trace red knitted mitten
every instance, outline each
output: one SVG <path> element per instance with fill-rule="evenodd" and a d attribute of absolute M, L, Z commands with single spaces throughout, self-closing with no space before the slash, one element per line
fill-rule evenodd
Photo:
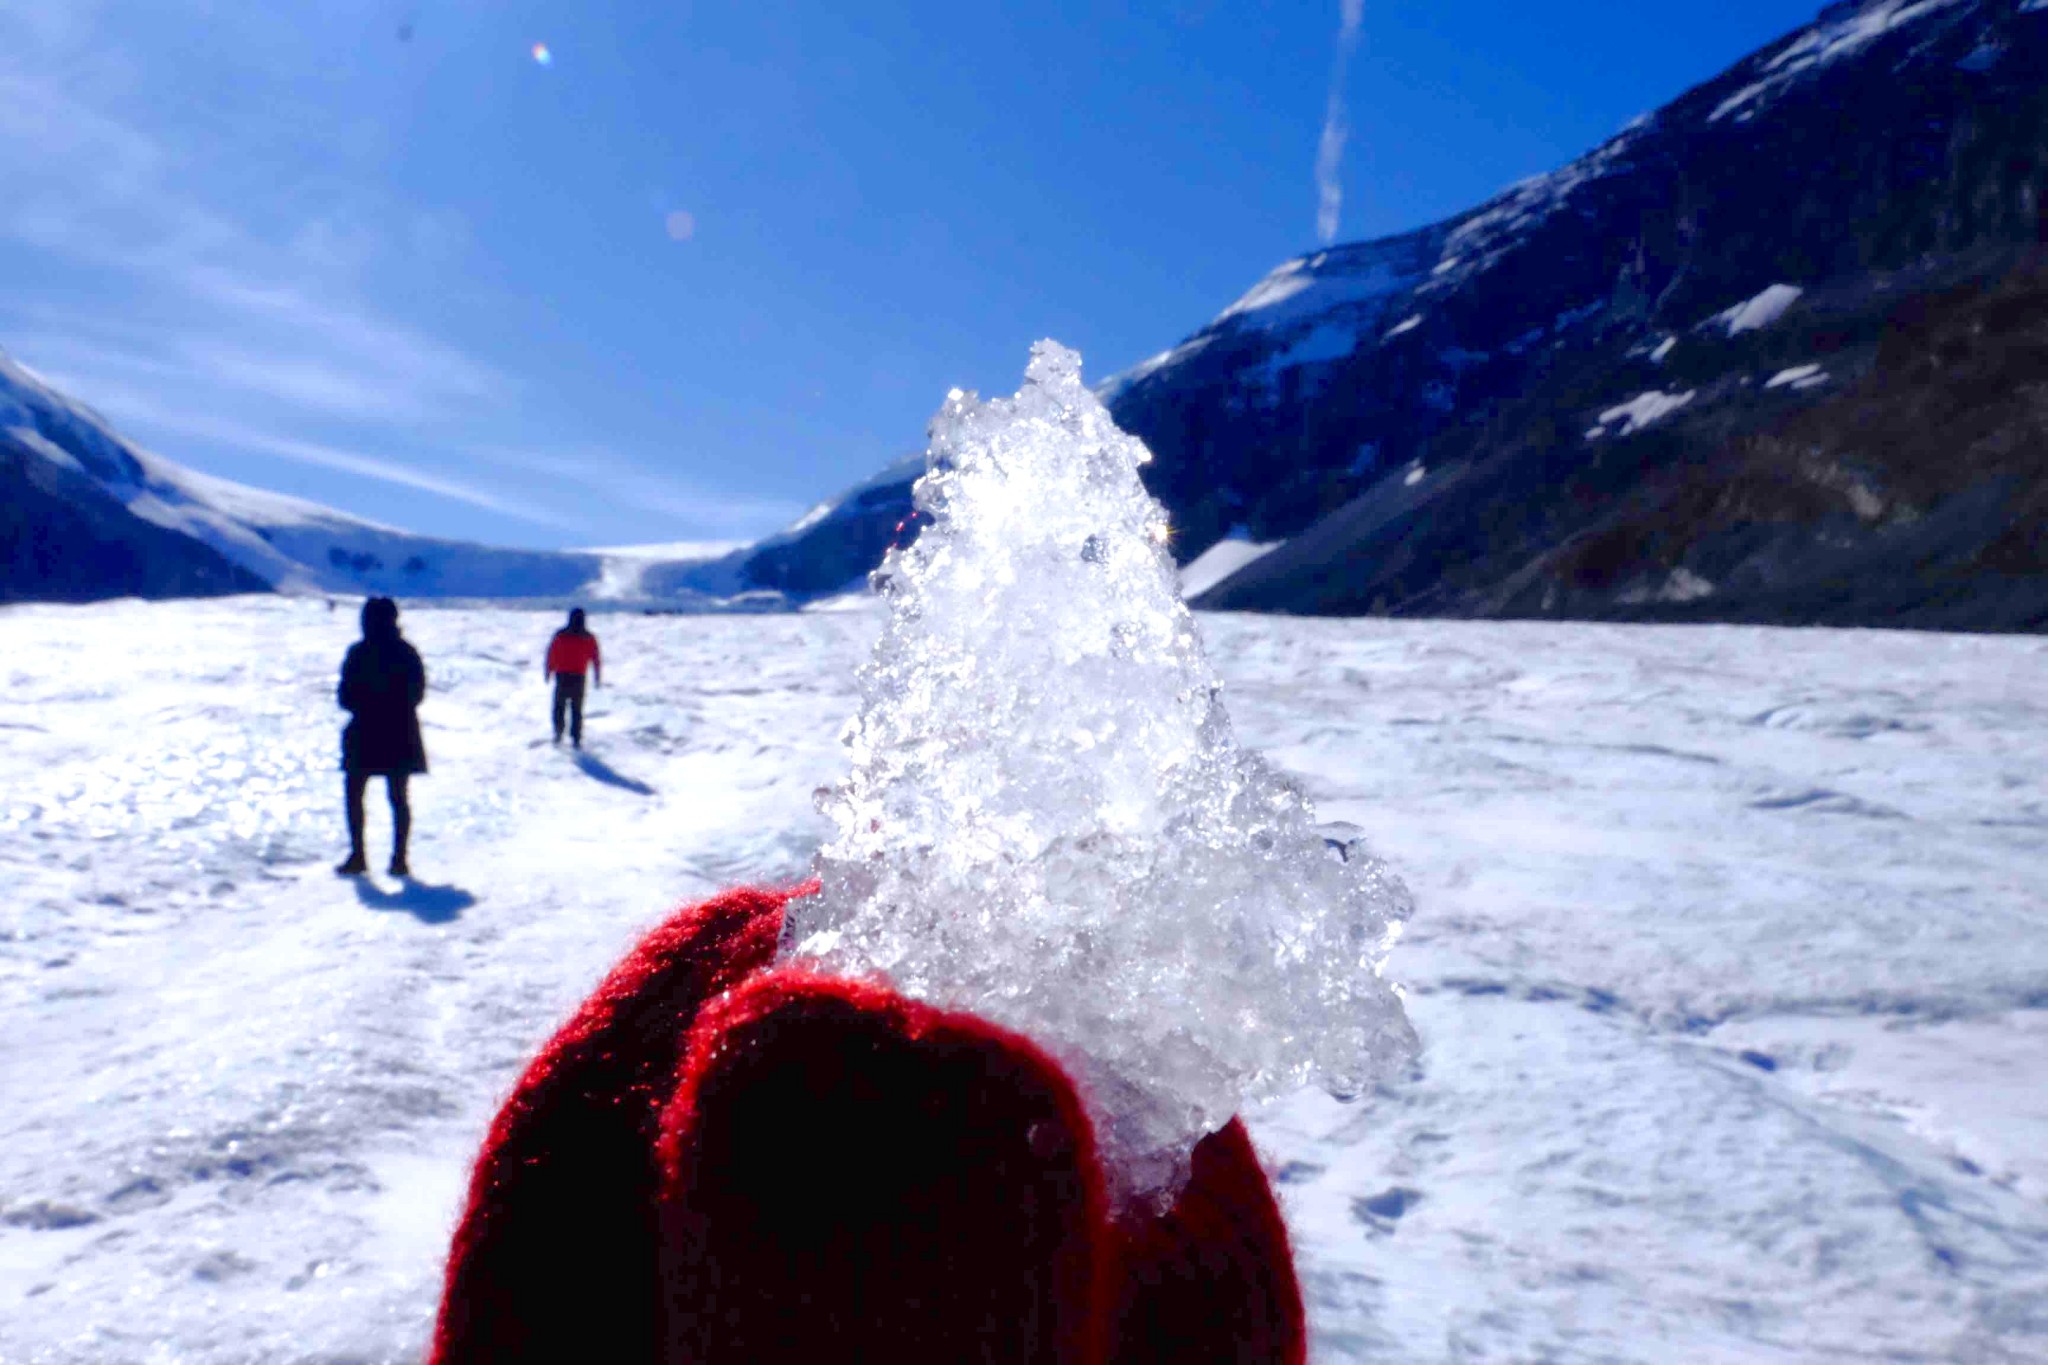
<path fill-rule="evenodd" d="M 1034 1362 L 1135 1365 L 1169 1361 L 1297 1364 L 1305 1357 L 1301 1305 L 1283 1223 L 1240 1123 L 1197 1145 L 1191 1182 L 1165 1217 L 1134 1210 L 1111 1222 L 1091 1127 L 1070 1078 L 1034 1044 L 972 1016 L 910 1002 L 881 986 L 768 967 L 786 902 L 794 892 L 737 891 L 679 914 L 639 946 L 533 1063 L 491 1130 L 454 1243 L 432 1361 L 437 1365 L 562 1361 L 597 1354 L 622 1365 L 843 1360 Z"/>

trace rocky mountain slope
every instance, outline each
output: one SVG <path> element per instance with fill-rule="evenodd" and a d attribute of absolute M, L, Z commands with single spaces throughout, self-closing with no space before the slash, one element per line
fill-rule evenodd
<path fill-rule="evenodd" d="M 2022 627 L 2048 620 L 2039 574 L 2041 353 L 2028 320 L 2048 186 L 2048 4 L 2040 0 L 1864 0 L 1842 5 L 1628 129 L 1586 157 L 1445 224 L 1287 262 L 1197 335 L 1105 387 L 1118 420 L 1155 450 L 1150 482 L 1175 515 L 1184 559 L 1229 535 L 1283 544 L 1224 579 L 1199 600 L 1217 608 L 1339 613 L 1665 617 Z M 1970 455 L 1956 458 L 1957 422 L 1968 424 Z"/>

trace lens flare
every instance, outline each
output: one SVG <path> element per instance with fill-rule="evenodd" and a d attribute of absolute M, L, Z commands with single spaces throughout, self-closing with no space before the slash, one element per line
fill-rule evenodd
<path fill-rule="evenodd" d="M 553 56 L 551 51 L 545 43 L 535 42 L 531 49 L 532 58 L 539 65 L 543 67 L 552 66 Z"/>

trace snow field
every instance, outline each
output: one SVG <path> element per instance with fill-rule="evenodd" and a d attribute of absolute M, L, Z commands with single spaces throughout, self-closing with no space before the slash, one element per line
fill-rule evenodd
<path fill-rule="evenodd" d="M 417 1359 L 466 1166 L 490 1115 L 535 1047 L 633 939 L 671 906 L 736 880 L 802 876 L 816 833 L 809 793 L 840 767 L 835 731 L 852 706 L 850 661 L 865 649 L 867 622 L 851 616 L 782 619 L 735 630 L 706 618 L 599 618 L 611 667 L 589 710 L 585 757 L 547 746 L 547 693 L 538 666 L 553 614 L 408 611 L 402 624 L 428 660 L 431 695 L 423 710 L 432 774 L 414 781 L 416 883 L 340 881 L 329 870 L 342 851 L 333 678 L 355 620 L 313 602 L 249 599 L 215 605 L 12 610 L 4 615 L 10 687 L 0 861 L 14 890 L 0 922 L 0 1094 L 0 1361 L 391 1361 Z M 372 865 L 389 852 L 381 783 L 369 800 Z"/>
<path fill-rule="evenodd" d="M 1302 782 L 1322 819 L 1355 821 L 1415 890 L 1419 910 L 1391 963 L 1425 1047 L 1414 1071 L 1350 1107 L 1307 1092 L 1254 1119 L 1297 1239 L 1321 1361 L 2032 1361 L 2048 1354 L 2048 913 L 2039 884 L 2048 860 L 2048 642 L 1874 633 L 1203 617 L 1238 736 Z M 589 710 L 587 762 L 549 746 L 539 654 L 557 618 L 508 610 L 408 610 L 402 625 L 427 659 L 429 776 L 414 783 L 416 884 L 342 882 L 334 673 L 356 623 L 316 601 L 259 600 L 0 611 L 0 876 L 0 1362 L 399 1362 L 418 1358 L 468 1160 L 526 1057 L 639 932 L 673 904 L 734 882 L 799 876 L 826 830 L 811 793 L 846 774 L 838 738 L 881 618 L 870 610 L 769 617 L 597 617 L 610 669 Z M 373 786 L 370 853 L 380 867 L 389 829 Z"/>
<path fill-rule="evenodd" d="M 1392 962 L 1424 1046 L 1416 1076 L 1349 1110 L 1304 1095 L 1259 1125 L 1313 1286 L 1323 1359 L 1654 1361 L 2033 1360 L 2048 1354 L 2048 1210 L 2040 1184 L 2045 1058 L 2027 1047 L 2048 1027 L 2048 811 L 2041 782 L 2048 646 L 2039 640 L 1759 629 L 1204 620 L 1243 738 L 1303 779 L 1321 814 L 1362 824 L 1417 894 L 1418 912 Z"/>

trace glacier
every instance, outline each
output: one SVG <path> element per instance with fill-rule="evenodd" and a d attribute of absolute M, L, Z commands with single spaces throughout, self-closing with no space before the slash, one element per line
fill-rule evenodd
<path fill-rule="evenodd" d="M 1420 907 L 1393 960 L 1423 1052 L 1350 1106 L 1306 1088 L 1251 1118 L 1298 1249 L 1317 1361 L 1773 1362 L 1889 1356 L 1979 1365 L 2048 1355 L 2047 939 L 2039 872 L 2048 865 L 2048 641 L 1881 632 L 1196 616 L 1240 740 L 1299 785 L 1322 818 L 1366 828 Z M 885 621 L 877 606 L 771 617 L 616 617 L 600 623 L 609 667 L 589 716 L 590 769 L 549 747 L 538 657 L 555 617 L 497 607 L 408 608 L 404 623 L 431 673 L 423 718 L 435 771 L 414 784 L 416 882 L 339 883 L 327 870 L 341 850 L 333 676 L 355 622 L 312 598 L 0 607 L 8 680 L 0 705 L 0 1189 L 0 1359 L 36 1365 L 417 1361 L 469 1160 L 523 1063 L 632 941 L 676 903 L 736 882 L 801 878 L 833 831 L 812 794 L 847 777 L 840 732 Z"/>

